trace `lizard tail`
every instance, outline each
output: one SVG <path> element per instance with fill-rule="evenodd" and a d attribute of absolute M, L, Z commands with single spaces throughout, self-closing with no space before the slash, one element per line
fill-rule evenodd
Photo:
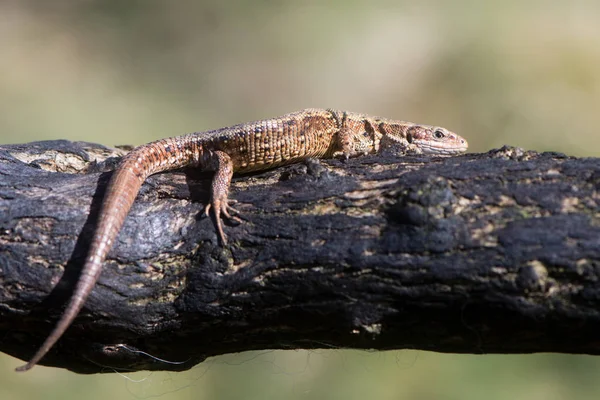
<path fill-rule="evenodd" d="M 124 157 L 111 179 L 106 191 L 105 198 L 98 218 L 98 222 L 81 275 L 71 298 L 63 314 L 54 329 L 28 363 L 15 369 L 19 371 L 27 371 L 39 362 L 60 338 L 71 324 L 83 306 L 99 277 L 104 262 L 144 181 L 148 176 L 161 171 L 174 169 L 196 164 L 201 154 L 201 148 L 191 134 L 184 137 L 164 139 L 139 147 Z"/>

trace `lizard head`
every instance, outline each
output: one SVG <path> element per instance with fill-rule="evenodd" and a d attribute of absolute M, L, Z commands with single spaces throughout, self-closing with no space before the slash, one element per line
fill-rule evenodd
<path fill-rule="evenodd" d="M 379 126 L 383 134 L 380 145 L 384 147 L 398 145 L 405 148 L 410 152 L 421 154 L 444 155 L 452 155 L 462 153 L 466 151 L 468 147 L 468 143 L 465 139 L 453 132 L 441 127 L 408 123 L 403 123 L 399 124 L 383 124 Z"/>
<path fill-rule="evenodd" d="M 462 153 L 466 151 L 468 147 L 467 141 L 460 136 L 442 127 L 437 127 L 422 125 L 415 125 L 407 130 L 406 137 L 407 141 L 418 148 L 423 154 L 434 154 L 449 155 Z"/>

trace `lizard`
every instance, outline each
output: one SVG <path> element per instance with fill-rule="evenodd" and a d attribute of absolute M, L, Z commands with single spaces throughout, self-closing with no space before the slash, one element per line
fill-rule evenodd
<path fill-rule="evenodd" d="M 62 315 L 53 330 L 27 364 L 17 367 L 16 371 L 27 371 L 37 364 L 61 337 L 79 313 L 100 275 L 105 260 L 145 179 L 155 173 L 189 167 L 215 172 L 211 187 L 211 199 L 204 209 L 205 216 L 212 213 L 219 242 L 223 246 L 227 246 L 227 239 L 222 226 L 221 216 L 239 222 L 239 212 L 229 204 L 229 188 L 233 173 L 240 173 L 264 170 L 302 161 L 311 158 L 348 158 L 379 152 L 396 144 L 410 153 L 437 155 L 451 155 L 465 152 L 469 145 L 464 138 L 444 128 L 329 109 L 306 109 L 274 118 L 239 124 L 225 128 L 162 139 L 137 147 L 123 157 L 110 179 L 101 205 L 96 227 L 80 276 L 73 293 Z"/>

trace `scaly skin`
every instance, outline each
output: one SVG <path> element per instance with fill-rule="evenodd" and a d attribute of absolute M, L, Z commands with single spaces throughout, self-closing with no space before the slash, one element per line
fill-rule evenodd
<path fill-rule="evenodd" d="M 26 365 L 19 367 L 16 371 L 25 371 L 37 364 L 68 328 L 81 309 L 99 277 L 105 260 L 145 179 L 154 173 L 191 166 L 214 171 L 211 200 L 204 210 L 207 214 L 212 210 L 219 239 L 224 246 L 227 242 L 221 222 L 221 214 L 228 218 L 240 220 L 230 212 L 237 213 L 228 203 L 228 192 L 233 173 L 262 170 L 297 162 L 310 158 L 353 157 L 377 152 L 391 145 L 399 145 L 410 152 L 437 155 L 450 155 L 465 152 L 468 146 L 465 139 L 443 128 L 386 119 L 359 114 L 333 110 L 307 109 L 276 118 L 241 124 L 225 128 L 164 139 L 137 147 L 125 156 L 114 173 L 107 189 L 92 242 L 76 288 L 59 322 L 36 353 Z"/>

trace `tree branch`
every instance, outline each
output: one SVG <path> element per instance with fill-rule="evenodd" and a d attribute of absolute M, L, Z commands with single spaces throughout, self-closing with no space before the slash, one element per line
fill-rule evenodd
<path fill-rule="evenodd" d="M 199 217 L 208 198 L 211 175 L 192 171 L 160 174 L 147 180 L 129 216 L 96 287 L 75 323 L 42 362 L 82 373 L 109 372 L 116 370 L 185 370 L 213 355 L 259 349 L 334 348 L 404 349 L 409 348 L 446 352 L 487 353 L 559 352 L 600 354 L 600 159 L 579 159 L 553 153 L 540 154 L 507 147 L 487 153 L 448 158 L 370 156 L 343 162 L 336 160 L 305 163 L 235 178 L 231 193 L 247 222 L 226 227 L 231 245 L 219 248 L 211 219 Z M 0 147 L 0 350 L 26 360 L 42 342 L 58 318 L 78 277 L 110 172 L 122 151 L 87 143 L 52 141 Z M 173 364 L 153 359 L 139 350 L 158 358 L 182 363 Z"/>

